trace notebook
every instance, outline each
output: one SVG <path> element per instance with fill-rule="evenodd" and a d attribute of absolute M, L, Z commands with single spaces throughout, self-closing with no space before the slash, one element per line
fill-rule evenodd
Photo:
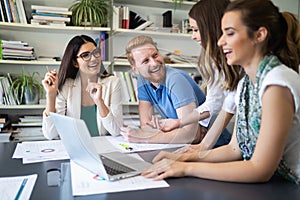
<path fill-rule="evenodd" d="M 97 152 L 91 137 L 88 129 L 84 121 L 80 119 L 76 119 L 71 117 L 54 113 L 50 113 L 50 115 L 63 143 L 70 157 L 74 162 L 95 174 L 100 178 L 111 181 L 117 180 L 134 176 L 138 175 L 145 169 L 150 166 L 150 163 L 134 157 L 130 155 L 119 152 L 115 152 L 99 154 Z"/>

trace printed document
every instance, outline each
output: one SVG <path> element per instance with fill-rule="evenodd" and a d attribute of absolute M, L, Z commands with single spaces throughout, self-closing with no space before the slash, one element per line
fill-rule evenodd
<path fill-rule="evenodd" d="M 15 151 L 13 155 L 13 158 L 23 158 L 23 164 L 40 162 L 52 160 L 58 160 L 69 159 L 69 156 L 64 146 L 61 141 L 62 140 L 52 140 L 50 141 L 35 141 L 18 143 L 16 147 Z"/>
<path fill-rule="evenodd" d="M 0 198 L 4 200 L 8 200 L 13 199 L 17 200 L 30 199 L 31 194 L 37 178 L 37 174 L 33 174 L 33 175 L 24 176 L 10 177 L 1 177 L 0 180 Z"/>
<path fill-rule="evenodd" d="M 111 182 L 100 179 L 97 179 L 97 176 L 78 165 L 72 161 L 70 161 L 72 186 L 73 196 L 89 195 L 96 194 L 108 193 L 117 192 L 148 189 L 155 188 L 169 187 L 169 185 L 165 180 L 157 181 L 153 181 L 155 180 L 145 178 L 141 176 L 137 176 L 129 178 Z"/>

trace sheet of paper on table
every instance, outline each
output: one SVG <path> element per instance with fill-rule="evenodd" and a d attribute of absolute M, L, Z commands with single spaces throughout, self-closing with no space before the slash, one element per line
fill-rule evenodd
<path fill-rule="evenodd" d="M 169 185 L 165 180 L 159 181 L 153 181 L 152 179 L 148 179 L 141 176 L 137 176 L 112 182 L 103 180 L 98 180 L 94 174 L 90 172 L 78 165 L 72 161 L 70 161 L 72 186 L 73 196 L 77 196 L 97 194 L 117 192 L 148 189 L 155 188 L 169 187 Z"/>

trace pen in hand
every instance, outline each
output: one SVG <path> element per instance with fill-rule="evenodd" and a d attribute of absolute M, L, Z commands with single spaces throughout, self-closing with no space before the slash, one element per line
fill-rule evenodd
<path fill-rule="evenodd" d="M 52 86 L 54 84 L 53 80 L 50 80 L 54 78 L 50 77 L 52 76 L 56 76 L 56 74 L 53 74 L 53 70 L 51 71 L 48 66 L 46 66 L 47 72 L 52 75 L 50 76 L 49 74 L 49 78 L 48 81 L 47 81 L 50 86 Z"/>

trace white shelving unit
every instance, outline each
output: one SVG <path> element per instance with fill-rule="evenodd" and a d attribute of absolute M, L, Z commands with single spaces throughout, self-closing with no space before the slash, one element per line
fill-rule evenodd
<path fill-rule="evenodd" d="M 134 37 L 142 34 L 151 36 L 158 44 L 158 49 L 172 52 L 179 49 L 183 55 L 196 56 L 200 53 L 200 47 L 196 42 L 192 41 L 189 34 L 171 33 L 148 31 L 140 31 L 125 29 L 119 29 L 113 30 L 109 27 L 75 27 L 69 26 L 65 27 L 43 26 L 24 24 L 0 22 L 0 38 L 8 40 L 19 40 L 28 42 L 30 46 L 33 46 L 37 56 L 44 55 L 54 57 L 62 57 L 63 52 L 69 40 L 74 36 L 80 34 L 85 34 L 95 38 L 99 37 L 100 31 L 110 32 L 110 55 L 111 61 L 103 63 L 107 66 L 112 65 L 111 70 L 130 70 L 128 62 L 114 62 L 112 58 L 115 56 L 120 56 L 124 55 L 126 45 L 129 40 Z M 188 11 L 195 2 L 193 1 L 185 1 L 174 10 L 174 2 L 171 0 L 150 0 L 146 1 L 136 0 L 110 0 L 111 5 L 125 5 L 143 17 L 161 17 L 161 14 L 168 10 L 172 10 L 173 24 L 180 24 L 180 20 L 188 18 Z M 0 74 L 11 73 L 19 73 L 24 65 L 26 71 L 38 71 L 43 76 L 46 71 L 46 66 L 58 69 L 60 62 L 56 61 L 28 61 L 0 60 Z M 44 109 L 44 105 L 30 105 L 8 106 L 0 105 L 0 112 L 4 113 L 40 112 Z M 75 1 L 71 0 L 58 1 L 60 0 L 24 0 L 24 4 L 28 16 L 31 13 L 30 4 L 68 7 Z M 299 16 L 300 8 L 300 0 L 288 0 L 283 2 L 278 0 L 274 0 L 275 4 L 282 8 L 292 12 Z M 181 68 L 190 72 L 197 72 L 195 63 L 190 63 L 186 64 L 181 64 L 171 65 L 172 67 Z M 129 103 L 124 106 L 136 106 L 138 103 Z"/>

